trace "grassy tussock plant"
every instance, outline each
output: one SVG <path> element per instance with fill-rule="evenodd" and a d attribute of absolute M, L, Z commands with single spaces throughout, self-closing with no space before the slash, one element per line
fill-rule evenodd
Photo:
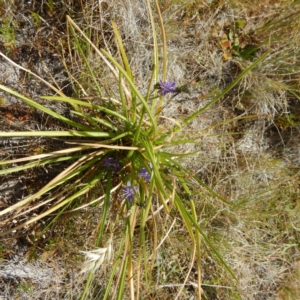
<path fill-rule="evenodd" d="M 65 129 L 57 131 L 1 132 L 2 138 L 27 137 L 63 138 L 67 147 L 56 151 L 15 159 L 1 161 L 0 176 L 36 167 L 49 165 L 64 161 L 70 165 L 38 191 L 19 202 L 1 211 L 0 215 L 6 217 L 6 223 L 17 220 L 16 226 L 2 233 L 1 236 L 14 232 L 50 215 L 56 217 L 67 208 L 78 209 L 85 207 L 82 198 L 102 183 L 106 192 L 95 199 L 89 199 L 88 204 L 103 207 L 96 232 L 95 250 L 84 252 L 87 259 L 83 272 L 88 274 L 87 283 L 80 299 L 89 298 L 89 291 L 95 271 L 103 264 L 113 261 L 109 279 L 106 284 L 103 299 L 123 299 L 126 285 L 126 294 L 132 299 L 140 299 L 140 291 L 149 289 L 157 250 L 166 237 L 159 244 L 155 218 L 159 213 L 171 217 L 180 216 L 188 234 L 186 243 L 191 245 L 191 263 L 185 282 L 195 261 L 198 272 L 198 298 L 201 299 L 201 240 L 203 240 L 228 272 L 234 277 L 233 273 L 199 225 L 193 197 L 199 189 L 204 189 L 225 205 L 230 205 L 227 201 L 213 191 L 196 176 L 194 176 L 178 162 L 177 158 L 194 154 L 190 153 L 175 154 L 167 150 L 178 144 L 194 143 L 194 140 L 181 140 L 178 134 L 186 125 L 208 109 L 228 92 L 249 72 L 268 55 L 263 55 L 249 66 L 223 91 L 209 103 L 180 122 L 168 118 L 167 126 L 162 120 L 166 119 L 161 113 L 164 100 L 186 91 L 186 87 L 180 87 L 167 77 L 167 59 L 166 38 L 158 3 L 154 1 L 161 31 L 162 41 L 162 75 L 159 74 L 158 56 L 159 52 L 151 3 L 148 3 L 150 19 L 152 20 L 153 38 L 154 66 L 151 72 L 146 93 L 139 92 L 117 26 L 113 22 L 113 27 L 119 59 L 114 58 L 107 49 L 98 49 L 80 29 L 71 18 L 67 18 L 70 31 L 78 54 L 82 59 L 98 93 L 100 101 L 89 101 L 67 97 L 63 95 L 41 97 L 48 100 L 65 102 L 73 106 L 72 114 L 76 117 L 76 121 L 59 114 L 16 92 L 0 84 L 1 89 L 20 99 L 30 106 L 43 112 L 65 124 Z M 98 81 L 92 66 L 86 58 L 82 40 L 100 57 L 115 77 L 115 87 L 119 93 L 113 97 L 105 94 Z M 120 228 L 122 232 L 118 240 L 118 250 L 113 254 L 114 237 Z M 44 206 L 47 209 L 28 219 L 29 212 Z M 154 229 L 152 233 L 147 231 L 147 225 L 150 221 Z M 17 223 L 25 217 L 26 222 Z"/>

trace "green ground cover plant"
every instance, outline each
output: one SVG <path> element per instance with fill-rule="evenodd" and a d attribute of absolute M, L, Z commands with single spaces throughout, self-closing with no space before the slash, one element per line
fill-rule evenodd
<path fill-rule="evenodd" d="M 294 13 L 287 14 L 288 20 L 279 17 L 272 25 L 267 21 L 254 32 L 248 32 L 248 42 L 241 29 L 247 26 L 239 18 L 215 43 L 223 53 L 221 60 L 233 62 L 232 79 L 223 86 L 214 84 L 205 104 L 178 118 L 169 117 L 167 110 L 178 97 L 188 97 L 192 84 L 180 84 L 171 78 L 168 38 L 172 36 L 173 25 L 164 20 L 185 8 L 186 15 L 208 11 L 213 15 L 222 5 L 222 1 L 210 4 L 192 1 L 182 4 L 177 1 L 144 1 L 151 26 L 151 55 L 144 85 L 140 86 L 141 75 L 134 65 L 134 58 L 116 22 L 112 21 L 110 37 L 102 40 L 87 25 L 83 30 L 72 17 L 67 16 L 68 40 L 67 47 L 75 64 L 80 66 L 80 75 L 77 79 L 68 68 L 76 96 L 68 97 L 48 83 L 57 96 L 42 96 L 41 99 L 70 105 L 70 116 L 66 116 L 2 84 L 0 89 L 19 99 L 27 105 L 59 121 L 61 125 L 53 130 L 21 131 L 1 131 L 1 138 L 32 137 L 60 140 L 65 146 L 59 149 L 1 161 L 0 175 L 4 176 L 42 166 L 47 168 L 64 162 L 65 168 L 42 188 L 32 192 L 24 199 L 2 210 L 0 214 L 3 224 L 9 225 L 1 236 L 27 230 L 36 222 L 45 219 L 48 223 L 35 238 L 37 240 L 64 220 L 72 227 L 72 214 L 89 209 L 99 212 L 93 218 L 92 238 L 88 249 L 79 249 L 86 258 L 80 273 L 83 280 L 74 299 L 184 299 L 192 295 L 205 299 L 247 299 L 243 294 L 243 288 L 250 285 L 252 271 L 237 258 L 241 255 L 251 255 L 263 263 L 254 267 L 265 273 L 264 259 L 284 261 L 284 252 L 297 256 L 298 238 L 298 167 L 282 166 L 280 162 L 262 153 L 232 154 L 232 161 L 227 157 L 236 135 L 253 136 L 251 127 L 245 127 L 245 122 L 261 120 L 273 121 L 277 110 L 283 110 L 286 98 L 277 96 L 284 93 L 287 97 L 299 97 L 295 72 L 290 76 L 292 62 L 298 54 L 291 48 L 281 49 L 278 40 L 290 26 L 294 28 L 298 18 Z M 201 155 L 200 141 L 208 133 L 208 138 L 218 137 L 224 161 L 213 161 L 203 176 L 188 163 Z M 230 97 L 234 98 L 230 104 L 240 113 L 191 131 L 193 123 Z M 283 284 L 280 293 L 292 295 L 288 284 Z M 229 2 L 234 9 L 249 5 L 236 1 Z M 281 69 L 275 77 L 266 72 L 275 66 Z M 266 246 L 251 254 L 262 238 Z M 200 65 L 204 63 L 203 51 L 196 59 Z M 275 32 L 271 39 L 265 31 L 271 28 Z M 252 46 L 251 34 L 260 39 Z M 280 252 L 271 240 L 280 241 Z M 82 213 L 87 222 L 92 217 L 87 213 Z M 266 97 L 260 102 L 255 101 L 257 95 Z M 253 291 L 253 299 L 263 299 Z M 37 78 L 42 79 L 29 70 L 25 70 Z M 100 282 L 98 274 L 106 274 Z M 193 273 L 194 281 L 189 280 Z M 9 61 L 5 55 L 0 56 Z M 279 62 L 284 58 L 285 64 Z M 225 139 L 231 137 L 230 143 Z M 78 263 L 76 255 L 73 260 Z"/>

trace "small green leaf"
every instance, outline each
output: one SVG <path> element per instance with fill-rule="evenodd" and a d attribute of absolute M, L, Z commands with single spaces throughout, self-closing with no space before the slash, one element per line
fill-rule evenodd
<path fill-rule="evenodd" d="M 245 20 L 240 19 L 236 21 L 235 24 L 236 28 L 240 28 L 244 27 L 245 23 L 246 23 Z"/>

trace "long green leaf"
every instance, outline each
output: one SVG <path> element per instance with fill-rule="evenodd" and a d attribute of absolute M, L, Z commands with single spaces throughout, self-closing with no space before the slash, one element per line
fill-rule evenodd
<path fill-rule="evenodd" d="M 154 132 L 156 136 L 157 133 L 157 125 L 155 120 L 144 98 L 140 93 L 132 81 L 130 77 L 120 64 L 106 51 L 103 49 L 101 49 L 102 54 L 106 56 L 112 63 L 122 74 L 125 78 L 134 92 L 137 96 L 143 105 L 150 119 L 153 126 Z"/>
<path fill-rule="evenodd" d="M 104 112 L 106 114 L 112 115 L 113 116 L 126 122 L 128 122 L 128 120 L 122 115 L 116 112 L 102 106 L 93 104 L 80 100 L 66 97 L 56 96 L 42 96 L 41 99 L 46 99 L 60 101 L 66 102 L 72 104 L 76 104 L 87 107 Z"/>
<path fill-rule="evenodd" d="M 72 111 L 72 113 L 73 113 L 84 118 L 85 119 L 93 126 L 97 129 L 95 130 L 100 130 L 100 128 L 97 123 L 101 124 L 105 126 L 110 129 L 115 130 L 113 131 L 118 131 L 118 128 L 114 126 L 110 123 L 107 121 L 103 119 L 98 119 L 100 118 L 93 117 L 84 113 L 79 112 L 75 111 Z"/>
<path fill-rule="evenodd" d="M 8 234 L 23 227 L 33 223 L 52 213 L 62 207 L 63 207 L 75 199 L 85 194 L 98 183 L 99 179 L 100 178 L 95 177 L 89 184 L 85 186 L 77 192 L 63 201 L 59 203 L 53 207 L 33 218 L 28 220 L 25 222 L 5 232 L 1 233 L 0 232 L 0 236 L 3 236 Z M 102 177 L 102 174 L 101 174 L 97 176 L 99 177 L 101 175 Z"/>
<path fill-rule="evenodd" d="M 132 81 L 134 80 L 128 59 L 125 51 L 124 48 L 122 41 L 121 36 L 117 28 L 117 26 L 116 22 L 112 21 L 112 25 L 115 37 L 116 37 L 117 43 L 119 47 L 120 52 L 122 57 L 123 63 L 125 67 L 125 71 L 126 70 L 128 75 Z"/>
<path fill-rule="evenodd" d="M 188 212 L 182 203 L 179 197 L 177 195 L 175 198 L 175 202 L 178 209 L 182 215 L 183 215 L 190 220 L 190 222 L 194 225 L 197 230 L 201 235 L 205 241 L 209 246 L 212 251 L 217 257 L 231 275 L 237 280 L 237 279 L 230 267 L 229 267 L 225 261 L 222 256 L 211 242 L 204 232 L 202 230 L 194 219 Z"/>
<path fill-rule="evenodd" d="M 99 95 L 102 96 L 102 92 L 97 79 L 90 64 L 88 59 L 83 51 L 81 46 L 74 29 L 71 23 L 69 22 L 71 30 L 74 37 L 75 46 L 76 46 L 81 57 L 83 59 L 87 69 L 91 77 Z"/>
<path fill-rule="evenodd" d="M 183 124 L 186 124 L 190 122 L 198 116 L 198 115 L 207 110 L 207 109 L 218 101 L 232 89 L 246 74 L 262 61 L 266 58 L 269 53 L 270 52 L 266 52 L 259 58 L 254 62 L 247 68 L 239 74 L 237 78 L 223 91 L 218 95 L 210 102 L 202 108 L 194 113 L 190 116 L 186 118 L 183 122 Z"/>
<path fill-rule="evenodd" d="M 133 77 L 129 62 L 128 61 L 127 57 L 122 41 L 121 36 L 117 28 L 117 26 L 115 22 L 113 20 L 112 24 L 114 32 L 115 38 L 116 36 L 117 43 L 119 47 L 119 51 L 120 51 L 125 69 L 132 82 L 134 82 L 134 77 Z M 136 96 L 134 91 L 131 86 L 131 93 L 132 105 L 131 103 L 132 111 L 135 112 L 136 110 Z M 135 120 L 135 114 L 132 114 L 132 121 L 134 124 Z M 122 93 L 122 88 L 120 87 L 121 88 L 120 92 Z"/>
<path fill-rule="evenodd" d="M 42 136 L 45 137 L 65 137 L 69 136 L 86 137 L 108 138 L 114 137 L 114 135 L 110 134 L 111 133 L 92 131 L 78 131 L 70 130 L 68 131 L 30 131 L 10 132 L 0 132 L 0 136 L 3 137 L 21 137 L 19 136 L 26 137 Z"/>
<path fill-rule="evenodd" d="M 90 130 L 90 128 L 76 122 L 72 121 L 65 117 L 39 104 L 33 100 L 26 97 L 18 93 L 7 87 L 0 84 L 0 89 L 1 89 L 20 99 L 30 106 L 34 108 L 44 112 L 53 117 L 71 126 L 84 130 Z"/>
<path fill-rule="evenodd" d="M 106 191 L 104 203 L 100 225 L 99 232 L 98 230 L 98 235 L 97 239 L 96 246 L 99 247 L 101 246 L 104 229 L 106 222 L 108 210 L 109 210 L 110 202 L 111 195 L 110 192 L 112 188 L 112 177 L 113 175 L 111 170 L 108 175 L 108 179 L 106 185 Z"/>
<path fill-rule="evenodd" d="M 66 169 L 64 170 L 47 184 L 34 194 L 1 211 L 0 212 L 0 216 L 12 211 L 29 203 L 35 199 L 39 198 L 47 192 L 56 187 L 66 182 L 70 179 L 79 174 L 83 171 L 88 168 L 101 158 L 100 156 L 103 151 L 97 151 L 97 152 L 89 154 L 79 159 Z"/>
<path fill-rule="evenodd" d="M 14 172 L 18 172 L 24 170 L 36 167 L 43 166 L 48 164 L 52 164 L 60 162 L 69 160 L 73 160 L 78 158 L 81 156 L 70 156 L 66 157 L 62 157 L 56 158 L 40 161 L 31 162 L 24 165 L 11 168 L 5 169 L 0 170 L 0 175 L 4 175 L 9 174 Z"/>

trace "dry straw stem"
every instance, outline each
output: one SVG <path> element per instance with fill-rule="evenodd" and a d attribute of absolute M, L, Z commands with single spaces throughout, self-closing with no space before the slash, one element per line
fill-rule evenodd
<path fill-rule="evenodd" d="M 163 51 L 163 61 L 162 74 L 162 78 L 165 83 L 167 79 L 167 50 L 166 35 L 163 20 L 161 12 L 160 7 L 157 0 L 154 0 L 157 14 L 158 14 L 158 18 L 161 32 L 162 37 Z"/>
<path fill-rule="evenodd" d="M 104 152 L 100 151 L 95 152 L 87 155 L 79 159 L 74 163 L 63 171 L 42 188 L 36 193 L 15 204 L 0 212 L 0 216 L 9 213 L 18 208 L 24 208 L 30 204 L 30 203 L 55 187 L 64 183 L 65 182 L 61 180 L 69 176 L 74 176 L 73 172 L 77 170 L 81 165 L 91 160 L 95 157 L 100 155 Z M 15 231 L 16 230 L 22 228 L 39 220 L 62 207 L 67 204 L 73 199 L 88 192 L 88 189 L 82 189 L 81 191 L 76 193 L 67 199 L 63 196 L 61 199 L 57 199 L 57 204 L 53 207 L 33 218 L 11 229 L 0 234 L 1 237 Z M 51 199 L 56 199 L 55 197 Z M 63 201 L 61 200 L 66 199 Z"/>
<path fill-rule="evenodd" d="M 106 64 L 111 71 L 115 77 L 116 81 L 117 79 L 118 81 L 119 75 L 117 71 L 113 66 L 101 52 L 92 42 L 82 31 L 74 21 L 68 16 L 67 15 L 67 20 L 81 35 L 92 47 L 101 58 Z M 124 92 L 125 92 L 127 98 L 129 99 L 131 98 L 130 93 L 124 83 L 122 83 L 122 87 Z"/>
<path fill-rule="evenodd" d="M 14 62 L 1 52 L 0 51 L 0 56 L 4 58 L 6 60 L 11 64 L 19 69 L 24 71 L 29 74 L 35 77 L 39 80 L 46 84 L 49 87 L 54 91 L 61 96 L 66 96 L 61 91 L 56 88 L 51 84 L 47 81 L 42 78 L 28 69 L 24 68 L 16 63 Z"/>

